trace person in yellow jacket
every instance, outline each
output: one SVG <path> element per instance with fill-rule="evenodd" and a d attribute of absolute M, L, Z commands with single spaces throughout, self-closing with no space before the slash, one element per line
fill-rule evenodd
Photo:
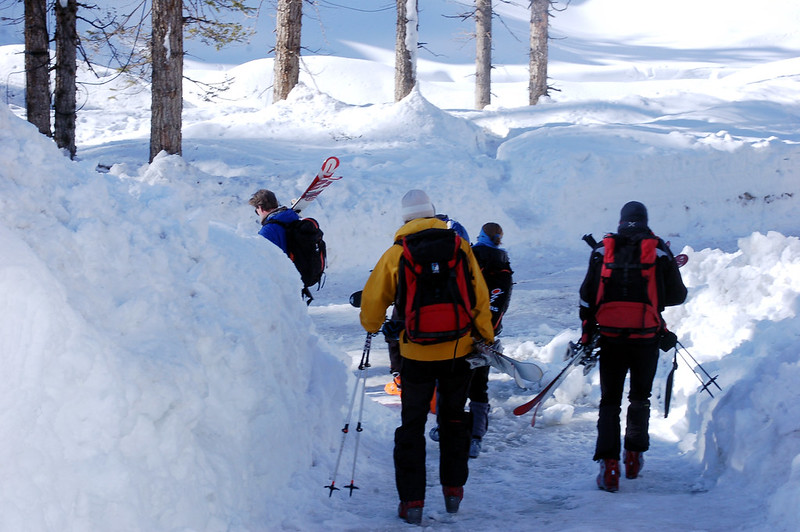
<path fill-rule="evenodd" d="M 473 352 L 473 336 L 490 343 L 494 341 L 488 290 L 468 241 L 462 240 L 460 246 L 468 262 L 474 301 L 472 309 L 472 331 L 455 340 L 425 345 L 409 341 L 403 329 L 400 338 L 402 396 L 401 425 L 395 432 L 394 459 L 397 490 L 400 500 L 398 515 L 412 524 L 421 523 L 426 483 L 425 452 L 425 426 L 435 386 L 439 393 L 438 412 L 440 427 L 440 478 L 447 512 L 457 513 L 468 474 L 468 459 L 471 425 L 468 413 L 464 412 L 472 371 L 465 357 Z M 367 332 L 378 333 L 386 319 L 386 311 L 397 299 L 400 262 L 403 251 L 402 245 L 392 245 L 381 257 L 372 272 L 362 292 L 360 320 Z M 447 229 L 447 223 L 436 218 L 434 208 L 426 193 L 420 190 L 411 190 L 402 199 L 403 226 L 395 233 L 395 243 L 405 237 L 432 228 Z"/>

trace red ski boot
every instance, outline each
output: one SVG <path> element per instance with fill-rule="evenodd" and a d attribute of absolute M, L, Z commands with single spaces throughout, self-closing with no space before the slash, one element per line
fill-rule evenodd
<path fill-rule="evenodd" d="M 618 459 L 604 459 L 600 461 L 600 471 L 597 477 L 598 488 L 611 492 L 616 492 L 619 488 L 619 476 L 620 472 Z"/>

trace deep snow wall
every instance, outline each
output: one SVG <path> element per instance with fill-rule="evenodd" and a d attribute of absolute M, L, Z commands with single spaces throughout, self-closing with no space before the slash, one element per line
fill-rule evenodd
<path fill-rule="evenodd" d="M 101 174 L 63 157 L 51 141 L 0 105 L 0 286 L 4 319 L 0 323 L 0 352 L 3 356 L 4 385 L 0 390 L 0 475 L 0 528 L 8 530 L 245 530 L 283 516 L 282 501 L 295 497 L 292 479 L 322 461 L 326 466 L 336 437 L 347 374 L 344 366 L 317 336 L 299 295 L 299 276 L 280 251 L 257 236 L 237 234 L 235 228 L 207 219 L 200 182 L 205 176 L 176 157 L 163 156 L 129 175 Z M 312 407 L 317 414 L 296 429 Z"/>

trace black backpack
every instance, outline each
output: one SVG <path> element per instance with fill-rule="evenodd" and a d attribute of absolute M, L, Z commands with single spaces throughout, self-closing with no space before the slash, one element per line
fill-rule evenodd
<path fill-rule="evenodd" d="M 472 280 L 466 255 L 461 248 L 461 239 L 454 230 L 432 228 L 409 235 L 396 242 L 403 247 L 400 263 L 396 306 L 400 318 L 404 320 L 406 339 L 416 343 L 426 345 L 456 340 L 468 334 L 472 328 L 472 309 L 475 303 Z"/>
<path fill-rule="evenodd" d="M 269 219 L 267 223 L 277 223 L 286 230 L 287 252 L 301 276 L 303 286 L 302 294 L 309 304 L 313 299 L 308 287 L 318 284 L 318 290 L 324 284 L 323 277 L 326 264 L 326 244 L 323 238 L 324 234 L 316 220 L 312 218 L 303 218 L 288 223 Z"/>
<path fill-rule="evenodd" d="M 473 245 L 472 249 L 479 265 L 485 281 L 489 290 L 490 308 L 494 330 L 496 335 L 502 330 L 501 320 L 509 306 L 513 283 L 512 278 L 513 274 L 507 254 L 504 250 L 482 245 Z"/>

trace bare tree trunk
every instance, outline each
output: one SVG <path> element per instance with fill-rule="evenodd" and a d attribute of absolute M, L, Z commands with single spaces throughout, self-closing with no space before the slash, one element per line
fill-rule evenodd
<path fill-rule="evenodd" d="M 492 41 L 492 0 L 476 0 L 476 43 L 477 47 L 476 54 L 476 97 L 475 104 L 477 109 L 482 109 L 491 103 L 491 63 Z"/>
<path fill-rule="evenodd" d="M 415 62 L 415 55 L 417 43 L 416 35 L 418 16 L 417 0 L 396 0 L 397 10 L 396 45 L 395 76 L 395 102 L 400 101 L 410 93 L 416 83 Z M 414 12 L 408 13 L 409 6 Z"/>
<path fill-rule="evenodd" d="M 285 100 L 291 91 L 297 84 L 299 79 L 302 15 L 302 0 L 279 0 L 277 13 L 275 58 L 274 69 L 274 90 L 273 101 Z"/>
<path fill-rule="evenodd" d="M 150 157 L 150 162 L 163 150 L 170 154 L 182 154 L 182 116 L 183 40 L 183 0 L 153 0 L 152 9 L 152 39 L 151 43 L 152 63 L 152 93 L 151 116 Z"/>
<path fill-rule="evenodd" d="M 541 96 L 547 95 L 547 79 L 548 45 L 549 0 L 531 0 L 531 7 L 529 75 L 529 105 L 535 105 Z"/>
<path fill-rule="evenodd" d="M 49 40 L 46 17 L 47 11 L 47 0 L 25 0 L 24 4 L 25 18 L 25 59 L 26 81 L 26 102 L 27 120 L 36 126 L 41 133 L 48 136 L 52 136 L 51 129 L 50 109 L 51 101 L 49 78 Z"/>
<path fill-rule="evenodd" d="M 68 0 L 64 2 L 60 1 L 55 2 L 56 26 L 55 38 L 56 44 L 56 78 L 54 98 L 55 116 L 55 133 L 54 137 L 58 147 L 67 150 L 72 160 L 76 153 L 75 136 L 76 114 L 76 93 L 77 49 L 78 39 L 76 26 L 77 12 L 77 0 Z"/>

